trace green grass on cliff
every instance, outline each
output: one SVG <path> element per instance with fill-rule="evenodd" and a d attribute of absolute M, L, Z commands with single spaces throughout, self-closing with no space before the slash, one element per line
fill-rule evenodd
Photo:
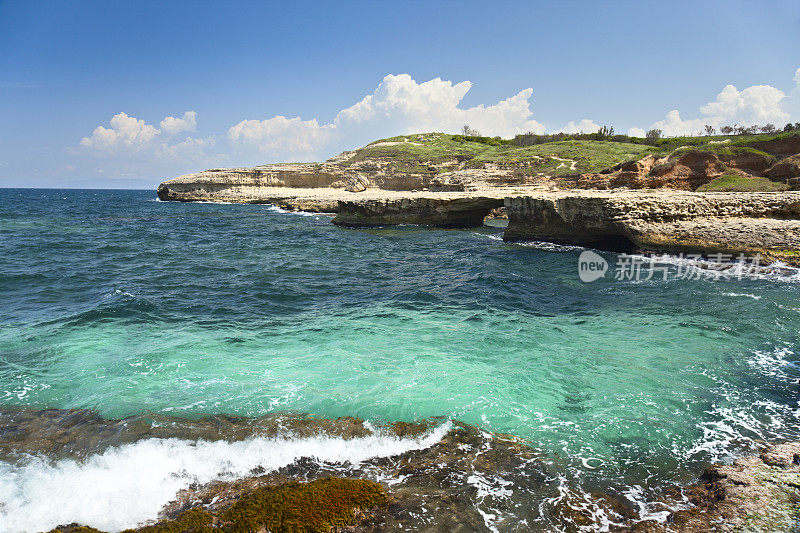
<path fill-rule="evenodd" d="M 483 168 L 487 165 L 494 164 L 508 168 L 522 168 L 555 176 L 599 171 L 623 161 L 643 156 L 653 151 L 652 147 L 640 144 L 585 140 L 566 140 L 521 147 L 513 145 L 508 141 L 499 140 L 495 143 L 471 141 L 469 137 L 437 133 L 408 135 L 379 140 L 359 150 L 348 164 L 374 159 L 390 160 L 398 166 L 398 170 L 430 172 L 428 165 L 462 164 L 468 168 Z M 491 141 L 496 139 L 490 138 L 481 138 Z"/>
<path fill-rule="evenodd" d="M 781 183 L 777 183 L 763 177 L 745 177 L 733 172 L 729 172 L 701 186 L 696 190 L 699 192 L 775 192 L 788 190 L 788 185 Z"/>
<path fill-rule="evenodd" d="M 521 147 L 509 139 L 455 135 L 439 133 L 409 134 L 376 141 L 355 151 L 355 155 L 344 164 L 349 165 L 377 160 L 390 163 L 390 171 L 420 173 L 434 173 L 463 168 L 485 168 L 493 165 L 518 170 L 531 175 L 542 173 L 554 177 L 601 171 L 622 162 L 653 154 L 660 156 L 677 155 L 685 151 L 706 151 L 721 155 L 757 154 L 773 162 L 777 158 L 761 150 L 766 142 L 800 135 L 796 132 L 750 135 L 682 137 L 658 139 L 651 146 L 642 139 L 619 135 L 610 140 L 574 139 L 568 137 L 562 140 L 553 140 Z"/>
<path fill-rule="evenodd" d="M 663 138 L 656 140 L 653 146 L 663 153 L 668 153 L 678 148 L 687 146 L 705 149 L 715 149 L 727 147 L 745 147 L 757 143 L 776 140 L 796 136 L 800 136 L 800 132 L 796 131 L 767 134 L 729 135 L 669 137 Z"/>

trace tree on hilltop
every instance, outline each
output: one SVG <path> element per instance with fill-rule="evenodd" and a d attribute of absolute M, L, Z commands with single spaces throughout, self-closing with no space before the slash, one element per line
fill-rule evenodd
<path fill-rule="evenodd" d="M 469 125 L 465 124 L 461 129 L 462 135 L 467 136 L 480 136 L 480 132 L 476 130 L 471 128 Z"/>
<path fill-rule="evenodd" d="M 598 140 L 606 139 L 614 135 L 614 128 L 609 126 L 604 125 L 597 131 Z"/>
<path fill-rule="evenodd" d="M 704 125 L 705 133 L 708 136 L 714 135 L 715 131 L 715 129 L 713 126 L 709 125 Z"/>
<path fill-rule="evenodd" d="M 647 131 L 645 138 L 648 144 L 654 144 L 657 140 L 661 138 L 663 131 L 660 129 L 651 129 Z"/>

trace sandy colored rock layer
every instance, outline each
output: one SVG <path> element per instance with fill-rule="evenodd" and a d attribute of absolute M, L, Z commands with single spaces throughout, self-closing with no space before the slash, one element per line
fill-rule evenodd
<path fill-rule="evenodd" d="M 779 259 L 795 263 L 800 245 L 800 193 L 694 193 L 674 191 L 570 191 L 541 193 L 506 198 L 505 202 L 509 223 L 504 235 L 505 240 L 541 240 L 611 249 L 661 250 L 675 252 L 724 253 L 753 255 L 759 253 L 769 259 Z"/>

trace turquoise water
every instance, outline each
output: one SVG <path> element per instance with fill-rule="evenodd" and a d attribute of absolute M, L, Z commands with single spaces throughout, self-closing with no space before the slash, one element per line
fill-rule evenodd
<path fill-rule="evenodd" d="M 500 229 L 448 230 L 408 227 L 351 230 L 334 227 L 327 216 L 286 214 L 268 206 L 162 203 L 152 191 L 0 190 L 0 405 L 96 409 L 102 416 L 117 418 L 148 411 L 184 416 L 219 413 L 255 416 L 278 411 L 299 411 L 326 417 L 354 416 L 376 421 L 413 420 L 442 416 L 529 439 L 532 445 L 563 461 L 580 484 L 657 487 L 664 484 L 689 482 L 708 462 L 728 459 L 752 449 L 754 441 L 800 438 L 798 415 L 800 322 L 800 285 L 792 277 L 735 280 L 600 281 L 582 284 L 576 272 L 580 250 L 502 243 Z"/>

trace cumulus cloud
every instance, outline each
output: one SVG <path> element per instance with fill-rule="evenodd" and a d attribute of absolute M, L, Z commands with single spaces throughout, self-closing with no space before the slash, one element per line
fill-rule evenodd
<path fill-rule="evenodd" d="M 109 127 L 99 126 L 94 129 L 91 136 L 83 138 L 80 142 L 80 150 L 71 150 L 73 154 L 86 157 L 88 162 L 114 162 L 115 175 L 139 176 L 143 173 L 163 173 L 167 175 L 189 171 L 198 166 L 219 166 L 228 162 L 228 155 L 217 150 L 217 138 L 213 136 L 198 138 L 178 134 L 195 130 L 197 126 L 197 112 L 187 111 L 179 117 L 168 116 L 161 120 L 158 127 L 123 112 L 114 115 L 109 122 Z"/>
<path fill-rule="evenodd" d="M 544 133 L 545 127 L 533 119 L 530 104 L 532 89 L 528 88 L 493 105 L 463 108 L 459 105 L 473 84 L 468 81 L 457 83 L 436 78 L 419 84 L 408 74 L 386 75 L 375 91 L 351 106 L 340 111 L 331 123 L 320 125 L 316 119 L 306 120 L 278 116 L 262 120 L 245 120 L 228 129 L 228 139 L 234 148 L 254 150 L 261 156 L 284 159 L 303 155 L 307 158 L 320 158 L 326 150 L 350 148 L 385 136 L 430 131 L 457 132 L 465 123 L 487 136 L 508 136 L 527 131 Z"/>
<path fill-rule="evenodd" d="M 162 134 L 172 135 L 184 131 L 194 131 L 197 124 L 197 114 L 193 111 L 187 111 L 179 118 L 168 116 L 161 121 L 158 128 L 123 112 L 114 115 L 109 122 L 110 128 L 102 126 L 97 126 L 90 137 L 84 137 L 80 143 L 82 147 L 106 150 L 111 150 L 119 148 L 128 149 L 137 149 L 150 146 L 157 137 Z"/>
<path fill-rule="evenodd" d="M 79 144 L 85 147 L 101 149 L 110 149 L 120 146 L 132 148 L 140 147 L 152 141 L 160 132 L 156 127 L 146 124 L 144 120 L 129 116 L 122 112 L 113 116 L 109 123 L 111 127 L 98 126 L 94 129 L 91 137 L 84 137 Z"/>
<path fill-rule="evenodd" d="M 196 112 L 192 111 L 188 111 L 183 114 L 181 118 L 177 118 L 170 116 L 164 118 L 160 123 L 160 130 L 169 135 L 173 135 L 185 131 L 194 131 L 197 125 Z"/>
<path fill-rule="evenodd" d="M 209 150 L 213 148 L 216 144 L 216 139 L 212 137 L 204 138 L 196 138 L 188 137 L 179 142 L 171 143 L 164 142 L 159 144 L 155 149 L 155 155 L 160 158 L 167 158 L 176 159 L 184 161 L 203 161 L 209 159 Z M 217 157 L 225 157 L 218 154 Z"/>
<path fill-rule="evenodd" d="M 602 127 L 589 119 L 584 119 L 578 122 L 571 121 L 559 131 L 570 134 L 587 133 L 595 133 Z"/>
<path fill-rule="evenodd" d="M 408 74 L 386 75 L 375 91 L 352 106 L 339 112 L 333 125 L 340 129 L 370 123 L 401 134 L 425 131 L 456 131 L 466 123 L 488 136 L 508 136 L 527 131 L 544 132 L 544 126 L 532 119 L 529 101 L 533 92 L 531 88 L 526 88 L 515 95 L 490 106 L 480 105 L 465 109 L 458 106 L 473 85 L 470 81 L 455 83 L 437 78 L 419 84 Z"/>
<path fill-rule="evenodd" d="M 232 144 L 252 149 L 262 156 L 283 158 L 288 157 L 313 158 L 319 149 L 328 143 L 334 125 L 328 125 L 320 126 L 315 119 L 304 121 L 297 117 L 293 118 L 287 118 L 283 116 L 277 116 L 264 120 L 245 120 L 228 129 L 228 138 Z"/>
<path fill-rule="evenodd" d="M 795 82 L 795 86 L 784 102 L 784 110 L 790 114 L 794 123 L 800 121 L 800 68 L 798 68 L 795 73 L 793 80 Z"/>
<path fill-rule="evenodd" d="M 638 137 L 642 138 L 645 137 L 646 133 L 643 129 L 637 127 L 633 127 L 628 130 L 627 135 L 633 137 Z"/>
<path fill-rule="evenodd" d="M 705 125 L 710 125 L 716 128 L 721 126 L 738 124 L 743 126 L 771 124 L 780 126 L 787 122 L 800 120 L 800 68 L 794 74 L 795 87 L 788 96 L 778 88 L 768 85 L 754 85 L 740 91 L 733 85 L 726 85 L 713 101 L 700 107 L 700 117 L 683 119 L 677 109 L 669 111 L 665 119 L 654 123 L 651 127 L 662 130 L 664 135 L 672 136 L 697 134 L 703 132 Z"/>

